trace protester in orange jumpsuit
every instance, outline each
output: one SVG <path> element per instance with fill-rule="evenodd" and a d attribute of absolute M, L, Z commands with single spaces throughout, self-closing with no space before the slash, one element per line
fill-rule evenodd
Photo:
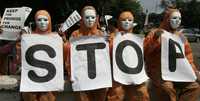
<path fill-rule="evenodd" d="M 36 28 L 34 32 L 31 34 L 35 34 L 46 35 L 51 36 L 53 34 L 58 34 L 56 33 L 52 33 L 51 17 L 50 17 L 49 13 L 45 10 L 40 10 L 36 12 L 35 16 Z M 54 93 L 52 92 L 29 92 L 25 93 L 22 93 L 23 100 L 26 101 L 56 101 L 56 98 Z M 20 56 L 20 43 L 18 43 L 16 47 L 17 48 L 17 52 L 18 56 L 17 56 L 18 61 L 21 61 Z"/>
<path fill-rule="evenodd" d="M 80 22 L 80 27 L 79 29 L 74 31 L 71 35 L 71 38 L 75 38 L 83 36 L 93 36 L 91 35 L 103 36 L 103 32 L 97 29 L 98 21 L 97 13 L 94 7 L 92 6 L 86 6 L 82 9 L 81 14 L 82 18 Z M 106 97 L 106 93 L 107 89 L 105 88 L 101 89 L 94 90 L 86 91 L 75 92 L 76 97 L 78 101 L 105 101 Z M 74 67 L 70 67 L 70 44 L 68 43 L 69 44 L 65 44 L 65 57 L 64 57 L 66 61 L 65 62 L 65 66 L 68 72 L 70 79 L 71 72 L 71 68 L 73 68 Z"/>
<path fill-rule="evenodd" d="M 109 90 L 108 97 L 108 101 L 123 101 L 125 96 L 125 94 L 129 101 L 149 101 L 149 96 L 146 84 L 144 83 L 137 85 L 122 85 L 118 83 L 114 82 L 113 85 L 113 87 Z M 131 33 L 133 32 L 133 28 L 134 16 L 132 12 L 128 10 L 123 10 L 125 11 L 120 12 L 118 18 L 118 30 L 123 34 L 127 33 Z M 111 50 L 112 52 L 113 42 L 113 41 L 115 34 L 111 34 L 110 40 L 110 44 Z"/>
<path fill-rule="evenodd" d="M 166 9 L 164 17 L 162 22 L 161 23 L 159 28 L 152 31 L 151 31 L 145 39 L 144 44 L 144 53 L 147 71 L 148 75 L 150 78 L 155 89 L 157 94 L 159 94 L 155 97 L 159 98 L 158 101 L 176 101 L 178 98 L 178 101 L 197 101 L 197 99 L 199 92 L 199 84 L 196 82 L 178 82 L 166 81 L 161 78 L 161 35 L 163 32 L 163 30 L 167 31 L 171 33 L 176 34 L 181 37 L 182 41 L 184 41 L 185 55 L 187 58 L 192 67 L 196 74 L 198 74 L 198 72 L 194 64 L 193 59 L 192 51 L 187 39 L 183 36 L 183 34 L 177 31 L 177 29 L 180 25 L 181 21 L 181 15 L 179 10 L 173 8 L 169 8 L 167 9 Z M 177 89 L 181 90 L 180 91 L 178 95 L 177 91 L 178 93 Z"/>

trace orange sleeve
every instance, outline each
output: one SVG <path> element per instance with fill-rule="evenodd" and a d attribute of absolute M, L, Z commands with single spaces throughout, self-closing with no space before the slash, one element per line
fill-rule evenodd
<path fill-rule="evenodd" d="M 21 44 L 19 40 L 17 43 L 16 41 L 16 58 L 17 64 L 21 65 Z"/>
<path fill-rule="evenodd" d="M 63 52 L 64 50 L 64 65 L 65 69 L 67 72 L 67 77 L 70 81 L 71 76 L 71 72 L 70 61 L 70 44 L 71 43 L 68 42 L 64 43 L 64 45 L 63 50 L 64 48 Z"/>
<path fill-rule="evenodd" d="M 195 72 L 198 71 L 198 70 L 195 65 L 194 62 L 193 57 L 192 50 L 189 43 L 187 39 L 186 38 L 185 45 L 185 53 L 186 57 L 191 65 L 192 65 L 192 67 Z"/>
<path fill-rule="evenodd" d="M 113 42 L 115 34 L 116 33 L 111 33 L 109 39 L 109 45 L 110 55 L 112 59 L 112 54 L 113 46 Z"/>
<path fill-rule="evenodd" d="M 156 50 L 158 50 L 160 47 L 160 43 L 161 45 L 160 41 L 158 41 L 159 38 L 155 36 L 155 31 L 151 31 L 150 34 L 149 32 L 147 36 L 144 40 L 144 47 L 143 45 L 144 49 L 144 55 L 145 57 L 150 55 L 150 54 Z"/>

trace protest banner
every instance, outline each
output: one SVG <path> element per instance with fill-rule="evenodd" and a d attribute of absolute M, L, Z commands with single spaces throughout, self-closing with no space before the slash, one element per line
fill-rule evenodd
<path fill-rule="evenodd" d="M 146 81 L 148 78 L 145 72 L 144 64 L 143 47 L 143 39 L 131 33 L 127 33 L 122 35 L 121 33 L 117 33 L 117 34 L 113 41 L 113 58 L 112 56 L 113 62 L 113 74 L 114 80 L 122 84 L 127 85 L 136 84 L 140 84 Z"/>
<path fill-rule="evenodd" d="M 63 43 L 62 38 L 56 34 L 45 35 L 31 34 L 26 34 L 22 35 L 21 47 L 22 51 L 22 65 L 21 80 L 20 91 L 23 92 L 31 92 L 56 91 L 60 91 L 64 89 L 63 60 Z"/>
<path fill-rule="evenodd" d="M 72 26 L 79 21 L 80 21 L 81 17 L 77 11 L 75 10 L 67 19 L 63 24 L 61 30 L 63 32 L 70 28 Z"/>
<path fill-rule="evenodd" d="M 0 39 L 5 40 L 16 40 L 18 36 L 18 35 L 23 27 L 24 27 L 24 23 L 26 19 L 30 13 L 31 12 L 31 8 L 25 7 L 20 7 L 16 8 L 6 8 L 3 15 L 1 23 L 2 28 L 3 32 L 0 35 Z"/>
<path fill-rule="evenodd" d="M 175 34 L 170 33 L 166 31 L 165 30 L 163 35 L 162 33 L 161 40 L 162 38 L 161 47 L 161 68 L 162 78 L 165 80 L 179 82 L 194 82 L 196 79 L 196 77 L 191 65 L 187 59 L 185 55 L 185 50 L 184 43 L 180 36 Z"/>
<path fill-rule="evenodd" d="M 107 44 L 103 37 L 88 36 L 90 37 L 85 36 L 80 38 L 70 40 L 71 44 L 71 75 L 72 85 L 73 91 L 77 91 L 92 90 L 97 89 L 110 87 L 112 86 L 111 67 L 110 62 L 109 51 L 108 42 Z"/>

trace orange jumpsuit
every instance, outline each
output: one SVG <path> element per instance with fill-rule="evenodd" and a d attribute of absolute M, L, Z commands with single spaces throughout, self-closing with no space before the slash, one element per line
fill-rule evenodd
<path fill-rule="evenodd" d="M 108 94 L 108 101 L 123 101 L 125 97 L 128 98 L 128 101 L 148 101 L 150 100 L 148 92 L 147 85 L 144 83 L 143 83 L 139 85 L 122 85 L 118 83 L 113 81 L 113 87 L 109 89 Z M 124 12 L 120 13 L 119 20 L 120 22 L 122 19 L 126 19 L 132 17 L 133 17 L 132 13 L 129 12 L 131 11 L 122 11 Z M 110 52 L 112 58 L 112 56 L 113 41 L 115 34 L 116 33 L 111 33 L 111 36 L 109 40 L 110 42 Z M 119 23 L 118 22 L 119 31 L 124 31 L 122 27 L 121 27 Z M 128 32 L 132 32 L 133 29 L 132 28 L 128 30 Z"/>
<path fill-rule="evenodd" d="M 174 33 L 181 36 L 184 42 L 185 54 L 194 71 L 198 71 L 197 70 L 193 62 L 193 57 L 191 48 L 186 38 L 184 38 L 182 34 L 171 28 L 169 22 L 170 14 L 171 16 L 172 12 L 177 11 L 176 9 L 169 9 L 169 11 L 166 11 L 164 18 L 164 20 L 162 21 L 159 29 L 156 29 L 150 32 L 144 41 L 144 54 L 146 66 L 147 73 L 151 80 L 152 84 L 155 89 L 159 101 L 176 101 L 178 98 L 179 100 L 178 101 L 196 101 L 198 96 L 199 90 L 199 84 L 196 82 L 187 82 L 189 83 L 183 82 L 178 82 L 180 83 L 168 81 L 162 80 L 161 75 L 161 49 L 160 36 L 157 35 L 160 33 L 162 33 L 162 29 L 163 29 L 172 33 Z M 180 91 L 180 93 L 177 97 L 177 89 L 181 90 Z"/>
<path fill-rule="evenodd" d="M 23 94 L 22 92 L 22 97 L 24 101 L 56 101 L 55 93 L 53 92 L 24 92 Z M 51 23 L 51 18 L 48 12 L 44 10 L 39 10 L 35 15 L 35 21 L 36 19 L 39 15 L 43 15 L 48 17 L 49 22 L 48 29 L 45 31 L 41 31 L 38 27 L 37 25 L 36 27 L 36 31 L 35 29 L 34 33 L 43 34 L 47 34 L 52 32 Z M 20 57 L 21 59 L 20 54 L 20 49 L 21 51 L 20 43 L 17 43 L 16 49 L 17 47 L 17 53 L 18 55 L 17 58 L 19 64 L 21 60 Z"/>
<path fill-rule="evenodd" d="M 105 101 L 106 97 L 106 95 L 107 89 L 105 88 L 101 89 L 87 91 L 84 91 L 74 92 L 77 99 L 77 101 Z M 76 37 L 87 36 L 94 35 L 101 36 L 104 34 L 99 30 L 97 29 L 98 21 L 97 19 L 96 22 L 92 28 L 87 28 L 84 23 L 82 19 L 80 23 L 80 28 L 72 33 L 71 36 L 72 37 Z M 65 67 L 68 73 L 68 77 L 70 80 L 71 76 L 71 68 L 74 68 L 70 66 L 70 43 L 66 43 L 64 46 L 64 51 L 65 55 L 64 60 L 65 58 Z M 82 11 L 82 13 L 83 15 L 83 11 L 89 9 L 87 8 L 95 10 L 92 6 L 85 6 Z"/>

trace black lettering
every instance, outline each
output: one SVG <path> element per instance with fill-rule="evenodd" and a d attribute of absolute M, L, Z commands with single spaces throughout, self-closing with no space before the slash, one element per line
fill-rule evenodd
<path fill-rule="evenodd" d="M 72 24 L 71 20 L 68 20 L 69 27 L 70 26 L 72 26 Z"/>
<path fill-rule="evenodd" d="M 69 28 L 70 27 L 69 22 L 66 22 L 67 27 Z"/>
<path fill-rule="evenodd" d="M 32 81 L 42 83 L 47 82 L 54 78 L 56 74 L 56 70 L 53 64 L 49 62 L 41 60 L 39 60 L 34 58 L 34 54 L 36 51 L 40 51 L 42 50 L 46 52 L 47 52 L 47 53 L 50 58 L 53 58 L 57 55 L 56 54 L 55 50 L 51 47 L 47 45 L 38 44 L 40 45 L 35 45 L 27 49 L 26 54 L 25 52 L 25 56 L 27 63 L 38 68 L 46 69 L 48 72 L 48 74 L 42 77 L 37 75 L 33 70 L 31 70 L 28 72 L 28 76 Z"/>
<path fill-rule="evenodd" d="M 11 24 L 8 22 L 3 22 L 3 24 Z"/>
<path fill-rule="evenodd" d="M 13 14 L 7 13 L 6 12 L 6 16 L 11 16 Z"/>
<path fill-rule="evenodd" d="M 78 21 L 78 20 L 77 16 L 75 16 L 72 18 L 76 21 L 74 22 Z"/>
<path fill-rule="evenodd" d="M 16 26 L 10 25 L 2 25 L 2 28 L 13 29 L 21 29 L 21 26 L 14 25 Z"/>
<path fill-rule="evenodd" d="M 84 50 L 88 51 L 87 52 L 88 67 L 88 76 L 90 79 L 94 79 L 96 76 L 96 68 L 95 53 L 95 49 L 104 49 L 106 47 L 105 43 L 91 43 L 89 44 L 85 44 L 77 45 L 76 49 L 79 51 Z"/>
<path fill-rule="evenodd" d="M 122 71 L 129 74 L 136 74 L 141 72 L 143 67 L 143 54 L 141 48 L 134 42 L 129 40 L 125 40 L 123 41 L 117 46 L 115 58 L 116 59 L 116 63 L 121 71 Z M 122 55 L 123 53 L 124 48 L 128 46 L 130 46 L 134 48 L 137 54 L 138 62 L 137 66 L 135 67 L 129 67 L 124 63 Z"/>
<path fill-rule="evenodd" d="M 184 58 L 184 54 L 183 53 L 180 45 L 176 42 L 170 39 L 169 40 L 169 69 L 171 72 L 175 72 L 176 68 L 176 59 L 179 58 Z M 176 50 L 176 46 L 177 46 L 181 53 L 177 53 Z"/>
<path fill-rule="evenodd" d="M 71 17 L 70 16 L 70 20 L 73 22 L 71 23 L 75 23 L 74 19 Z"/>
<path fill-rule="evenodd" d="M 76 15 L 75 15 L 77 19 L 77 22 L 79 18 L 80 20 L 80 16 Z"/>
<path fill-rule="evenodd" d="M 10 9 L 5 12 L 9 12 L 14 13 L 18 11 L 18 9 Z"/>
<path fill-rule="evenodd" d="M 21 21 L 21 18 L 19 17 L 4 17 L 4 20 L 12 20 L 17 21 Z"/>

